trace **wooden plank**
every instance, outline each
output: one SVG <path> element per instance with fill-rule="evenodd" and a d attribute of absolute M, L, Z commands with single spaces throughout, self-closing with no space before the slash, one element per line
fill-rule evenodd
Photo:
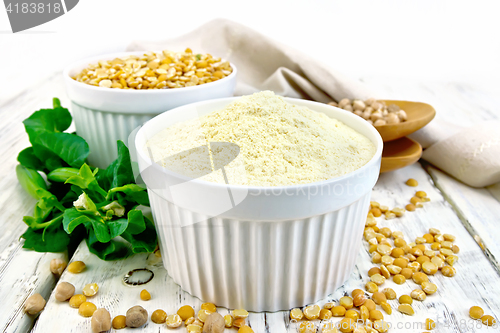
<path fill-rule="evenodd" d="M 168 275 L 161 260 L 153 254 L 139 254 L 125 260 L 109 262 L 104 262 L 89 252 L 86 244 L 82 243 L 75 253 L 72 260 L 82 260 L 87 264 L 87 268 L 82 274 L 72 274 L 64 271 L 59 283 L 65 281 L 73 284 L 76 288 L 76 292 L 80 293 L 85 284 L 94 282 L 98 284 L 100 288 L 98 294 L 88 299 L 99 307 L 104 307 L 109 310 L 113 317 L 120 314 L 125 314 L 130 307 L 141 304 L 148 312 L 150 316 L 155 309 L 163 309 L 169 314 L 175 313 L 181 305 L 190 304 L 198 311 L 201 305 L 202 301 L 183 291 Z M 51 295 L 46 307 L 35 326 L 33 332 L 61 331 L 70 332 L 90 332 L 90 319 L 84 318 L 79 315 L 77 309 L 70 308 L 67 302 L 59 302 Z M 258 329 L 258 332 L 266 332 L 266 326 L 270 322 L 274 332 L 286 330 L 282 314 L 251 313 L 247 322 Z M 129 271 L 138 268 L 147 268 L 154 272 L 154 277 L 152 281 L 142 286 L 133 287 L 125 285 L 122 281 L 124 275 Z M 163 325 L 157 325 L 149 321 L 140 331 L 149 332 L 170 331 Z M 139 294 L 142 289 L 147 289 L 152 294 L 152 299 L 148 301 L 140 301 Z M 229 313 L 228 309 L 221 308 L 217 310 L 223 315 Z M 124 329 L 123 332 L 133 332 L 133 329 Z M 275 319 L 269 322 L 269 317 Z"/>
<path fill-rule="evenodd" d="M 453 83 L 427 82 L 423 84 L 413 81 L 399 79 L 391 80 L 375 80 L 368 78 L 365 82 L 370 86 L 376 86 L 391 97 L 401 99 L 408 99 L 426 102 L 434 106 L 437 111 L 437 118 L 459 126 L 468 127 L 485 121 L 500 119 L 500 94 L 491 88 L 474 86 L 463 83 Z M 439 189 L 444 195 L 446 199 L 452 206 L 466 228 L 475 239 L 483 244 L 485 253 L 499 273 L 500 271 L 500 245 L 497 240 L 498 233 L 494 232 L 500 221 L 500 183 L 483 189 L 472 188 L 460 182 L 438 169 L 426 164 L 426 169 Z"/>
<path fill-rule="evenodd" d="M 493 295 L 498 294 L 498 276 L 447 202 L 434 187 L 427 174 L 418 164 L 383 176 L 373 192 L 373 198 L 391 206 L 397 204 L 402 206 L 412 194 L 413 189 L 403 185 L 403 181 L 410 176 L 420 180 L 420 189 L 426 190 L 432 200 L 422 209 L 414 213 L 409 213 L 403 218 L 379 223 L 403 231 L 412 238 L 423 233 L 427 227 L 436 226 L 447 232 L 455 234 L 462 251 L 457 268 L 457 277 L 450 279 L 438 275 L 432 278 L 439 288 L 439 293 L 428 298 L 424 303 L 415 305 L 418 314 L 414 317 L 404 317 L 396 312 L 386 318 L 394 321 L 422 323 L 425 318 L 439 315 L 441 325 L 448 318 L 454 326 L 450 328 L 438 327 L 437 332 L 471 332 L 477 330 L 459 329 L 460 320 L 467 320 L 467 309 L 472 305 L 481 305 L 487 313 L 495 315 L 498 319 L 499 306 Z M 19 218 L 28 213 L 33 204 L 18 186 L 13 169 L 17 152 L 28 145 L 21 122 L 29 114 L 43 105 L 50 105 L 50 98 L 55 94 L 65 96 L 59 76 L 38 87 L 36 92 L 22 94 L 4 105 L 0 114 L 0 136 L 5 144 L 0 150 L 9 162 L 0 165 L 0 172 L 6 176 L 0 183 L 7 190 L 0 194 L 0 206 L 6 214 L 1 217 L 1 222 L 7 232 L 0 235 L 0 266 L 6 274 L 6 280 L 0 280 L 0 297 L 6 300 L 1 307 L 12 311 L 1 311 L 14 317 L 6 331 L 24 332 L 32 324 L 32 319 L 22 315 L 21 306 L 27 296 L 35 290 L 49 290 L 54 281 L 47 269 L 50 257 L 41 254 L 19 250 L 20 245 L 17 239 L 25 228 Z M 183 292 L 167 275 L 160 262 L 148 262 L 147 255 L 136 256 L 127 260 L 113 263 L 104 263 L 88 253 L 84 243 L 75 254 L 75 260 L 82 258 L 90 264 L 89 269 L 85 274 L 71 276 L 65 273 L 63 280 L 73 281 L 81 289 L 85 283 L 94 282 L 101 284 L 101 292 L 94 297 L 97 305 L 109 307 L 112 314 L 123 313 L 132 305 L 145 303 L 150 312 L 161 307 L 171 314 L 182 304 L 191 304 L 198 308 L 201 301 Z M 424 84 L 411 83 L 400 84 L 394 81 L 383 83 L 376 81 L 388 94 L 379 96 L 425 101 L 437 107 L 439 115 L 443 116 L 445 111 L 457 114 L 456 125 L 468 125 L 471 121 L 495 119 L 487 104 L 493 102 L 479 93 L 472 93 L 473 99 L 481 97 L 483 103 L 475 104 L 472 100 L 462 99 L 449 103 L 458 93 L 470 91 L 470 87 L 459 85 L 448 86 L 440 83 Z M 90 331 L 89 320 L 82 318 L 66 304 L 59 304 L 51 298 L 34 331 L 67 331 L 72 329 L 76 332 Z M 138 300 L 139 289 L 126 287 L 116 283 L 129 268 L 137 265 L 153 267 L 157 273 L 152 290 L 153 299 L 148 303 Z M 277 332 L 294 331 L 296 324 L 290 323 L 287 312 L 250 314 L 249 322 L 256 332 Z M 356 269 L 345 286 L 323 301 L 338 300 L 345 290 L 349 291 L 363 285 L 366 280 L 366 271 L 371 265 L 366 251 L 361 251 Z M 406 285 L 393 287 L 399 293 L 408 292 L 417 286 L 409 281 Z M 145 331 L 169 331 L 164 327 L 150 323 Z M 23 290 L 20 286 L 34 284 L 35 288 Z M 478 109 L 479 116 L 471 116 L 470 110 Z M 4 323 L 6 319 L 0 314 L 0 323 Z M 423 331 L 407 329 L 395 331 Z M 63 96 L 63 105 L 69 105 Z M 223 314 L 228 312 L 224 309 L 218 309 Z M 11 272 L 18 272 L 19 279 Z M 492 188 L 489 193 L 496 193 Z"/>
<path fill-rule="evenodd" d="M 55 76 L 35 89 L 22 93 L 16 98 L 5 103 L 0 110 L 0 138 L 3 142 L 0 146 L 0 154 L 3 158 L 0 168 L 1 177 L 0 182 L 0 212 L 0 224 L 2 228 L 0 235 L 0 298 L 2 302 L 2 311 L 0 311 L 0 332 L 26 332 L 30 330 L 33 324 L 34 318 L 23 313 L 22 308 L 27 297 L 34 293 L 39 293 L 47 299 L 56 281 L 49 269 L 49 263 L 52 258 L 67 258 L 67 254 L 63 253 L 54 254 L 38 253 L 22 249 L 23 242 L 18 239 L 27 228 L 21 218 L 32 213 L 35 200 L 25 193 L 17 181 L 15 170 L 17 153 L 29 145 L 22 122 L 27 117 L 34 111 L 44 106 L 50 106 L 53 94 L 64 95 L 61 84 L 61 78 Z"/>
<path fill-rule="evenodd" d="M 468 85 L 464 83 L 427 83 L 423 85 L 413 82 L 404 80 L 400 85 L 398 80 L 392 83 L 382 80 L 381 84 L 391 97 L 406 98 L 426 102 L 434 106 L 438 112 L 436 118 L 447 121 L 459 126 L 468 127 L 485 121 L 500 119 L 500 97 L 494 90 Z M 497 233 L 492 231 L 496 229 L 500 220 L 500 183 L 484 189 L 478 189 L 467 186 L 430 165 L 427 170 L 438 188 L 443 192 L 447 200 L 453 207 L 464 225 L 473 237 L 483 244 L 485 253 L 500 273 L 500 245 L 497 240 Z M 367 84 L 375 84 L 369 78 Z"/>
<path fill-rule="evenodd" d="M 407 100 L 423 102 L 430 104 L 436 109 L 436 119 L 445 121 L 458 126 L 467 127 L 486 121 L 500 118 L 500 111 L 497 106 L 500 105 L 500 96 L 497 91 L 484 86 L 471 85 L 467 83 L 451 82 L 438 82 L 406 79 L 402 78 L 366 77 L 361 79 L 367 86 L 373 90 L 375 97 L 383 99 L 392 99 Z"/>
<path fill-rule="evenodd" d="M 499 183 L 492 185 L 486 188 L 488 189 L 488 190 L 495 199 L 500 202 L 500 183 Z"/>
<path fill-rule="evenodd" d="M 500 273 L 500 245 L 498 242 L 498 233 L 494 232 L 498 227 L 500 220 L 500 204 L 488 189 L 484 188 L 472 188 L 456 180 L 439 170 L 431 166 L 427 166 L 427 170 L 432 177 L 436 185 L 444 194 L 447 200 L 455 210 L 465 227 L 474 238 L 481 246 L 483 250 L 498 272 Z"/>
<path fill-rule="evenodd" d="M 2 301 L 2 311 L 0 311 L 0 331 L 5 332 L 28 332 L 31 328 L 36 317 L 25 314 L 23 310 L 24 303 L 29 296 L 35 293 L 39 293 L 47 300 L 56 283 L 56 279 L 51 273 L 49 268 L 50 260 L 54 258 L 62 258 L 67 260 L 67 256 L 62 253 L 34 253 L 30 251 L 26 251 L 21 248 L 21 244 L 18 244 L 8 251 L 2 253 L 2 258 L 6 257 L 6 261 L 1 263 L 0 276 L 0 297 Z"/>
<path fill-rule="evenodd" d="M 379 180 L 372 194 L 372 200 L 391 207 L 404 207 L 417 189 L 426 191 L 431 201 L 424 204 L 424 208 L 418 209 L 414 212 L 407 212 L 404 217 L 391 220 L 378 219 L 378 227 L 388 227 L 393 231 L 398 230 L 404 232 L 407 242 L 414 241 L 415 237 L 422 236 L 431 227 L 435 227 L 446 233 L 454 234 L 457 238 L 456 244 L 460 245 L 459 261 L 455 266 L 458 274 L 453 278 L 444 277 L 439 273 L 434 276 L 430 277 L 430 281 L 438 285 L 438 292 L 430 296 L 423 302 L 414 301 L 413 305 L 416 313 L 413 317 L 404 316 L 396 310 L 398 305 L 397 300 L 389 301 L 393 309 L 393 315 L 384 317 L 394 325 L 390 332 L 421 332 L 425 330 L 417 325 L 424 323 L 426 318 L 430 318 L 436 321 L 438 325 L 433 332 L 468 332 L 485 331 L 487 327 L 471 328 L 461 327 L 461 323 L 469 325 L 474 324 L 468 316 L 468 309 L 473 305 L 479 305 L 488 313 L 500 318 L 500 303 L 491 295 L 498 294 L 498 284 L 500 280 L 494 269 L 471 237 L 447 202 L 433 185 L 427 173 L 417 164 L 394 172 L 381 175 Z M 349 292 L 356 288 L 361 288 L 368 281 L 367 270 L 376 265 L 371 264 L 368 252 L 368 244 L 364 241 L 364 249 L 358 258 L 356 269 L 343 287 L 335 292 L 328 300 L 337 301 L 345 292 Z M 408 294 L 419 286 L 409 280 L 404 285 L 397 285 L 388 280 L 381 288 L 389 287 L 394 289 L 398 296 Z M 408 178 L 416 178 L 420 185 L 416 188 L 409 187 L 404 184 Z"/>
<path fill-rule="evenodd" d="M 390 220 L 379 219 L 379 227 L 387 226 L 393 230 L 403 231 L 407 241 L 414 241 L 415 237 L 422 236 L 430 227 L 438 228 L 441 232 L 453 234 L 457 237 L 456 244 L 460 247 L 459 260 L 455 266 L 457 273 L 455 277 L 451 278 L 444 277 L 439 273 L 429 279 L 438 286 L 438 292 L 430 296 L 422 303 L 414 302 L 416 315 L 410 319 L 394 312 L 391 319 L 397 322 L 400 320 L 405 323 L 422 321 L 426 318 L 439 319 L 437 328 L 434 332 L 473 332 L 478 330 L 460 327 L 460 322 L 469 324 L 468 309 L 475 304 L 484 308 L 485 312 L 499 318 L 500 312 L 500 303 L 494 295 L 499 294 L 499 286 L 500 278 L 495 269 L 471 236 L 447 201 L 442 195 L 423 168 L 417 164 L 391 173 L 382 174 L 373 192 L 372 199 L 390 207 L 404 207 L 417 190 L 424 190 L 432 201 L 425 203 L 423 208 L 418 209 L 414 212 L 406 212 L 405 216 L 401 218 Z M 391 282 L 391 286 L 397 292 L 398 296 L 402 293 L 407 294 L 418 286 L 412 282 L 407 282 L 400 286 L 396 285 Z M 357 266 L 365 277 L 366 272 L 372 265 L 368 264 L 368 253 L 364 252 L 365 260 L 362 260 L 363 266 Z M 419 186 L 415 188 L 409 187 L 404 184 L 408 178 L 418 179 Z M 392 301 L 393 308 L 397 307 L 397 301 Z M 446 323 L 450 323 L 451 327 L 442 326 Z M 365 249 L 368 247 L 365 241 Z M 480 330 L 485 330 L 484 326 Z"/>
<path fill-rule="evenodd" d="M 439 287 L 438 292 L 422 303 L 415 301 L 414 306 L 417 315 L 410 317 L 403 315 L 396 310 L 398 301 L 389 301 L 394 310 L 392 315 L 386 315 L 386 319 L 394 325 L 403 325 L 401 329 L 396 327 L 390 332 L 423 332 L 422 325 L 427 317 L 438 321 L 438 326 L 435 332 L 477 332 L 477 329 L 460 328 L 460 323 L 469 323 L 468 310 L 471 305 L 480 305 L 486 312 L 500 318 L 500 300 L 494 296 L 500 293 L 500 278 L 477 244 L 463 226 L 453 209 L 434 186 L 429 176 L 420 165 L 417 164 L 397 171 L 382 175 L 372 194 L 373 199 L 391 207 L 403 207 L 414 194 L 416 189 L 426 191 L 431 200 L 415 212 L 407 212 L 404 217 L 391 220 L 378 219 L 380 227 L 387 226 L 394 230 L 403 231 L 408 242 L 412 241 L 418 236 L 422 236 L 431 227 L 439 228 L 443 232 L 454 234 L 461 249 L 456 267 L 457 275 L 453 278 L 444 277 L 439 273 L 429 279 Z M 113 262 L 103 262 L 88 252 L 85 244 L 81 244 L 72 260 L 82 260 L 90 266 L 84 274 L 74 275 L 65 272 L 61 280 L 73 283 L 79 292 L 86 283 L 95 282 L 101 286 L 99 293 L 90 300 L 100 307 L 106 307 L 113 316 L 125 313 L 128 308 L 137 304 L 145 307 L 150 314 L 159 307 L 169 313 L 174 313 L 181 305 L 188 304 L 198 309 L 202 301 L 184 292 L 168 276 L 161 263 L 152 255 L 137 255 L 126 260 Z M 66 328 L 66 332 L 89 332 L 91 320 L 80 317 L 75 309 L 70 308 L 67 303 L 56 302 L 51 295 L 46 309 L 40 317 L 33 331 L 34 333 Z M 367 250 L 369 245 L 365 242 L 363 248 L 359 255 L 356 267 L 348 281 L 333 294 L 318 303 L 322 305 L 327 301 L 338 301 L 340 297 L 356 288 L 362 288 L 368 279 L 367 272 L 373 265 Z M 250 314 L 248 322 L 253 327 L 255 332 L 295 332 L 298 324 L 290 322 L 288 312 Z M 147 302 L 139 300 L 140 287 L 126 287 L 121 282 L 122 277 L 129 269 L 146 267 L 154 271 L 155 277 L 145 288 L 151 292 L 153 299 Z M 392 287 L 399 295 L 408 294 L 419 286 L 410 281 L 400 286 L 388 280 L 383 287 Z M 141 331 L 145 332 L 168 332 L 167 327 L 149 322 Z M 417 179 L 420 184 L 417 188 L 408 187 L 403 183 L 410 177 Z M 229 311 L 219 307 L 218 312 L 224 315 Z M 407 329 L 404 325 L 415 325 Z"/>

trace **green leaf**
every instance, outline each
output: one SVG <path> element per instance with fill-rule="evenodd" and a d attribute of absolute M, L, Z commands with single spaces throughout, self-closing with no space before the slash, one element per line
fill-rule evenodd
<path fill-rule="evenodd" d="M 85 192 L 79 187 L 75 185 L 71 185 L 71 190 L 76 194 L 77 198 L 83 193 Z"/>
<path fill-rule="evenodd" d="M 134 235 L 139 234 L 145 231 L 146 230 L 146 226 L 142 212 L 142 211 L 135 209 L 129 211 L 127 216 L 128 220 L 128 227 L 126 231 L 131 234 Z"/>
<path fill-rule="evenodd" d="M 89 147 L 85 140 L 81 137 L 67 133 L 61 133 L 41 132 L 38 133 L 34 142 L 32 142 L 35 155 L 41 160 L 50 159 L 50 165 L 46 164 L 49 170 L 53 170 L 55 165 L 60 165 L 57 167 L 62 167 L 63 163 L 57 161 L 57 157 L 63 161 L 68 165 L 72 167 L 79 168 L 82 166 L 89 154 Z"/>
<path fill-rule="evenodd" d="M 91 201 L 86 204 L 90 204 L 89 210 L 84 209 L 80 210 L 75 207 L 66 209 L 64 212 L 63 227 L 66 232 L 71 233 L 76 226 L 72 228 L 70 226 L 73 222 L 76 219 L 82 216 L 86 217 L 86 220 L 78 221 L 77 225 L 83 223 L 87 223 L 86 226 L 89 226 L 91 221 L 92 220 L 102 220 L 102 216 L 98 213 L 96 205 Z M 86 195 L 84 192 L 83 194 L 85 197 Z M 87 196 L 88 201 L 89 200 Z"/>
<path fill-rule="evenodd" d="M 110 232 L 107 225 L 102 218 L 102 217 L 95 215 L 89 211 L 80 211 L 75 208 L 70 208 L 72 209 L 68 209 L 64 212 L 63 225 L 64 229 L 69 235 L 77 227 L 83 223 L 88 229 L 91 226 L 96 236 L 99 241 L 105 243 L 111 240 Z"/>
<path fill-rule="evenodd" d="M 88 215 L 97 216 L 101 217 L 100 216 L 99 212 L 98 212 L 96 204 L 93 202 L 87 194 L 88 193 L 83 192 L 81 195 L 84 199 L 86 203 L 87 207 L 86 212 L 87 210 Z M 80 211 L 81 213 L 81 210 Z"/>
<path fill-rule="evenodd" d="M 61 104 L 59 99 L 57 98 L 53 98 L 53 107 L 54 109 L 62 106 L 61 105 Z"/>
<path fill-rule="evenodd" d="M 62 167 L 64 168 L 59 168 L 52 171 L 47 175 L 47 179 L 53 182 L 66 182 L 70 177 L 78 175 L 79 171 L 79 169 L 75 168 L 67 168 Z"/>
<path fill-rule="evenodd" d="M 99 181 L 103 186 L 104 188 L 108 189 L 117 187 L 125 185 L 125 184 L 134 183 L 134 179 L 129 151 L 125 144 L 119 140 L 117 142 L 118 158 L 110 164 L 104 172 L 100 174 Z"/>
<path fill-rule="evenodd" d="M 136 184 L 129 184 L 122 186 L 113 188 L 108 191 L 108 199 L 110 199 L 114 196 L 111 195 L 118 192 L 123 192 L 126 196 L 122 196 L 120 201 L 124 201 L 128 202 L 135 203 L 146 206 L 150 206 L 148 195 L 146 189 Z"/>
<path fill-rule="evenodd" d="M 75 228 L 82 224 L 89 223 L 92 221 L 89 217 L 85 215 L 81 215 L 73 219 L 70 219 L 66 220 L 66 213 L 63 219 L 64 226 L 64 230 L 69 234 L 72 233 Z"/>
<path fill-rule="evenodd" d="M 34 169 L 30 169 L 20 164 L 16 166 L 16 173 L 18 180 L 25 191 L 37 200 L 39 197 L 36 190 L 41 189 L 45 190 L 47 187 L 45 181 L 41 175 Z"/>
<path fill-rule="evenodd" d="M 67 129 L 70 125 L 72 120 L 71 115 L 67 109 L 60 107 L 58 100 L 52 103 L 55 105 L 54 109 L 43 109 L 35 112 L 28 118 L 23 121 L 27 133 L 32 146 L 31 155 L 33 155 L 50 170 L 58 167 L 63 166 L 63 162 L 52 147 L 47 147 L 39 142 L 40 136 L 46 133 L 60 133 Z M 20 162 L 24 164 L 27 156 L 21 156 Z"/>
<path fill-rule="evenodd" d="M 45 165 L 44 164 L 34 153 L 33 147 L 28 147 L 20 152 L 18 155 L 17 160 L 24 166 L 31 169 L 43 171 L 45 169 Z"/>
<path fill-rule="evenodd" d="M 72 121 L 71 115 L 67 109 L 60 107 L 60 103 L 59 106 L 54 107 L 54 109 L 42 109 L 33 113 L 31 116 L 23 121 L 26 131 L 28 134 L 32 143 L 32 139 L 35 139 L 36 135 L 42 132 L 48 131 L 49 132 L 62 132 L 69 128 Z"/>
<path fill-rule="evenodd" d="M 52 225 L 60 225 L 63 218 L 62 212 L 57 215 L 51 220 L 44 222 L 47 217 L 49 216 L 52 211 L 52 207 L 48 210 L 44 211 L 37 206 L 35 206 L 35 212 L 34 217 L 26 216 L 23 217 L 23 222 L 29 226 L 33 230 L 45 229 Z"/>
<path fill-rule="evenodd" d="M 38 202 L 35 206 L 34 211 L 34 218 L 39 222 L 43 222 L 50 214 L 53 210 L 53 207 L 45 208 L 41 208 Z"/>
<path fill-rule="evenodd" d="M 23 248 L 30 249 L 34 250 L 38 252 L 61 252 L 67 249 L 70 242 L 70 237 L 61 227 L 60 229 L 60 224 L 54 224 L 48 227 L 44 230 L 34 230 L 29 227 L 22 236 L 25 240 Z"/>
<path fill-rule="evenodd" d="M 97 168 L 94 173 L 87 164 L 83 164 L 78 173 L 78 175 L 72 176 L 67 179 L 65 183 L 73 184 L 83 189 L 89 189 L 94 192 L 100 194 L 104 199 L 107 195 L 107 192 L 102 189 L 99 185 L 94 175 L 98 172 Z"/>
<path fill-rule="evenodd" d="M 42 229 L 38 227 L 38 225 L 40 222 L 39 220 L 33 217 L 28 216 L 24 216 L 23 218 L 23 222 L 28 225 L 31 229 L 36 229 L 34 230 L 40 229 Z"/>
<path fill-rule="evenodd" d="M 146 228 L 141 234 L 133 235 L 126 231 L 121 236 L 125 239 L 130 243 L 132 247 L 132 251 L 135 253 L 146 252 L 152 252 L 155 250 L 157 243 L 157 237 L 154 225 L 149 219 L 145 218 Z"/>
<path fill-rule="evenodd" d="M 75 208 L 69 208 L 64 211 L 63 224 L 64 231 L 66 231 L 69 235 L 79 224 L 90 222 L 91 218 L 89 217 L 85 214 L 79 211 Z"/>
<path fill-rule="evenodd" d="M 90 230 L 86 242 L 90 252 L 93 253 L 103 260 L 115 260 L 124 259 L 128 257 L 133 254 L 129 246 L 125 243 L 112 240 L 110 242 L 104 243 L 99 242 L 93 230 Z"/>
<path fill-rule="evenodd" d="M 74 192 L 70 187 L 74 185 L 68 186 L 61 183 L 56 183 L 51 185 L 51 191 L 52 191 L 54 187 L 61 187 L 65 189 L 63 192 L 62 188 L 60 191 L 62 195 L 63 195 L 59 201 L 64 205 L 68 207 L 73 207 L 73 202 L 77 200 L 79 195 L 79 194 L 83 193 L 83 191 L 78 194 Z"/>
<path fill-rule="evenodd" d="M 49 171 L 67 165 L 75 167 L 80 167 L 88 156 L 89 152 L 88 146 L 84 139 L 78 136 L 62 132 L 70 126 L 72 119 L 68 110 L 60 106 L 60 102 L 54 98 L 54 109 L 43 109 L 34 113 L 23 122 L 32 146 L 32 150 L 20 156 L 20 163 L 29 163 L 33 156 L 37 158 L 38 162 L 42 162 Z M 31 164 L 36 163 L 31 161 Z"/>
<path fill-rule="evenodd" d="M 107 193 L 123 192 L 129 195 L 135 192 L 138 192 L 145 191 L 145 188 L 139 185 L 135 184 L 128 184 L 123 186 L 113 188 Z"/>
<path fill-rule="evenodd" d="M 87 164 L 83 164 L 80 168 L 77 174 L 68 178 L 65 182 L 66 183 L 72 184 L 78 186 L 83 189 L 87 189 L 90 183 L 92 183 L 95 179 L 93 172 Z"/>
<path fill-rule="evenodd" d="M 128 225 L 128 220 L 124 218 L 120 218 L 120 219 L 108 221 L 107 223 L 109 230 L 111 239 L 121 235 L 127 229 Z"/>
<path fill-rule="evenodd" d="M 110 203 L 103 206 L 99 207 L 102 211 L 105 211 L 106 215 L 108 218 L 112 218 L 113 215 L 118 217 L 122 217 L 125 213 L 125 207 L 124 207 L 117 202 L 119 201 L 114 201 Z"/>
<path fill-rule="evenodd" d="M 97 239 L 102 243 L 106 243 L 110 241 L 111 239 L 110 232 L 106 223 L 102 219 L 92 219 L 91 221 L 93 229 Z"/>
<path fill-rule="evenodd" d="M 66 166 L 63 160 L 50 150 L 43 146 L 44 145 L 37 144 L 36 142 L 32 144 L 34 153 L 40 160 L 42 160 L 45 165 L 45 169 L 49 171 L 65 166 Z"/>
<path fill-rule="evenodd" d="M 106 170 L 91 169 L 85 162 L 90 150 L 84 139 L 75 134 L 64 133 L 73 121 L 67 109 L 62 108 L 59 99 L 53 98 L 53 109 L 43 109 L 34 113 L 23 122 L 32 146 L 21 151 L 18 156 L 19 166 L 15 169 L 20 182 L 25 189 L 38 200 L 32 216 L 26 216 L 22 219 L 30 228 L 22 235 L 25 240 L 24 247 L 40 251 L 61 251 L 74 247 L 85 237 L 89 250 L 103 260 L 123 259 L 137 252 L 153 252 L 156 246 L 157 238 L 154 226 L 150 220 L 145 219 L 141 211 L 134 208 L 139 204 L 149 205 L 146 189 L 135 185 L 129 150 L 122 141 L 117 141 L 118 157 Z M 37 170 L 44 172 L 50 182 L 49 187 Z M 118 218 L 122 213 L 128 211 L 127 218 Z M 99 210 L 105 206 L 105 213 Z M 77 207 L 73 207 L 75 200 Z"/>
<path fill-rule="evenodd" d="M 64 211 L 66 209 L 57 199 L 57 197 L 50 192 L 44 189 L 40 188 L 39 188 L 35 191 L 39 199 L 39 200 L 37 204 L 38 207 L 45 210 L 50 209 L 54 207 L 58 208 L 60 211 Z"/>

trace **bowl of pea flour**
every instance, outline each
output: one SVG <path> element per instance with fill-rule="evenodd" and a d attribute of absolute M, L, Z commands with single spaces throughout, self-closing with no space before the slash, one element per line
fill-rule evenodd
<path fill-rule="evenodd" d="M 243 308 L 253 311 L 277 311 L 303 306 L 323 298 L 340 286 L 350 274 L 360 247 L 371 191 L 379 175 L 383 140 L 376 130 L 362 119 L 344 110 L 311 101 L 281 97 L 268 90 L 247 96 L 212 100 L 185 105 L 151 119 L 138 131 L 135 142 L 140 173 L 147 186 L 166 269 L 173 279 L 187 291 L 200 298 L 228 308 Z"/>

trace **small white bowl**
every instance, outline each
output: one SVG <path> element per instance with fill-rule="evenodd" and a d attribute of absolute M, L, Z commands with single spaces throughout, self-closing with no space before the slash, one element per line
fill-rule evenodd
<path fill-rule="evenodd" d="M 129 134 L 136 128 L 156 115 L 182 105 L 205 100 L 232 96 L 236 84 L 237 68 L 231 63 L 233 71 L 229 76 L 218 81 L 196 86 L 171 89 L 145 90 L 128 90 L 97 87 L 76 81 L 71 78 L 90 64 L 94 64 L 101 60 L 108 60 L 129 55 L 141 55 L 146 52 L 122 52 L 83 59 L 72 64 L 65 68 L 63 75 L 68 95 L 72 102 L 72 111 L 77 133 L 86 140 L 90 148 L 89 162 L 93 165 L 101 168 L 106 167 L 117 157 L 116 140 L 122 140 L 127 144 Z"/>
<path fill-rule="evenodd" d="M 307 107 L 337 119 L 369 138 L 376 147 L 376 153 L 366 165 L 346 175 L 320 182 L 293 186 L 265 187 L 219 184 L 196 179 L 189 180 L 154 163 L 145 151 L 146 142 L 158 132 L 176 123 L 204 115 L 224 107 L 237 98 L 227 98 L 195 103 L 173 109 L 150 120 L 136 133 L 135 144 L 140 172 L 147 186 L 165 267 L 170 275 L 183 289 L 205 301 L 229 308 L 243 308 L 253 311 L 277 311 L 299 307 L 318 301 L 333 292 L 347 279 L 353 268 L 360 248 L 372 188 L 378 179 L 383 142 L 377 130 L 361 118 L 347 111 L 324 104 L 304 100 L 285 98 L 286 102 Z"/>

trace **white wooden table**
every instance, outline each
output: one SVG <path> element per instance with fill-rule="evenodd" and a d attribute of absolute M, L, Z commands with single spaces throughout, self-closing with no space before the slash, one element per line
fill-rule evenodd
<path fill-rule="evenodd" d="M 438 292 L 423 302 L 414 302 L 415 317 L 404 316 L 396 310 L 385 319 L 400 327 L 393 327 L 390 332 L 423 332 L 420 326 L 426 318 L 432 318 L 439 324 L 434 332 L 471 332 L 500 330 L 478 325 L 470 326 L 468 310 L 472 305 L 479 305 L 489 314 L 500 319 L 500 186 L 478 189 L 468 187 L 429 165 L 417 163 L 409 167 L 382 175 L 372 193 L 372 199 L 390 207 L 404 207 L 416 190 L 403 184 L 410 177 L 420 181 L 417 189 L 426 191 L 432 200 L 415 212 L 409 212 L 402 218 L 390 220 L 379 219 L 379 225 L 403 231 L 408 241 L 424 234 L 431 226 L 456 236 L 461 250 L 456 266 L 457 274 L 453 279 L 438 274 L 430 279 L 438 285 Z M 57 282 L 49 271 L 49 260 L 56 257 L 67 257 L 67 253 L 45 254 L 23 250 L 19 237 L 26 228 L 22 220 L 23 215 L 31 214 L 34 200 L 24 193 L 15 176 L 16 154 L 29 144 L 21 122 L 35 110 L 51 105 L 51 97 L 60 97 L 63 105 L 68 106 L 69 102 L 64 90 L 60 73 L 55 73 L 35 89 L 28 88 L 10 100 L 0 100 L 0 154 L 3 158 L 0 168 L 0 213 L 0 300 L 0 332 L 90 332 L 90 319 L 82 317 L 66 303 L 56 302 L 51 292 Z M 89 253 L 85 244 L 81 244 L 69 260 L 82 260 L 88 265 L 87 270 L 79 275 L 64 273 L 60 280 L 75 284 L 78 293 L 86 283 L 97 282 L 101 291 L 91 299 L 98 307 L 106 307 L 113 316 L 125 313 L 128 308 L 138 304 L 144 306 L 150 314 L 156 309 L 163 309 L 168 313 L 174 313 L 181 305 L 188 304 L 198 309 L 202 301 L 184 292 L 169 278 L 160 259 L 152 255 L 141 254 L 122 261 L 104 262 Z M 466 126 L 486 120 L 500 118 L 500 95 L 479 88 L 460 84 L 432 82 L 426 83 L 401 80 L 391 80 L 375 77 L 362 79 L 366 84 L 379 92 L 379 98 L 412 100 L 426 102 L 434 106 L 439 117 L 446 118 L 457 124 Z M 247 322 L 256 332 L 295 332 L 298 324 L 290 322 L 288 312 L 251 313 Z M 364 241 L 364 247 L 359 254 L 356 267 L 348 281 L 334 293 L 318 304 L 337 299 L 355 288 L 362 288 L 367 279 L 367 270 L 372 266 L 367 249 L 368 245 Z M 130 269 L 146 267 L 155 272 L 155 278 L 145 287 L 152 293 L 152 299 L 146 303 L 138 298 L 141 288 L 125 286 L 120 280 Z M 22 306 L 26 298 L 34 292 L 40 292 L 48 301 L 46 308 L 37 319 L 23 313 Z M 412 281 L 399 286 L 389 281 L 385 286 L 393 287 L 399 295 L 417 288 Z M 170 332 L 165 326 L 150 322 L 140 331 L 147 332 Z M 397 309 L 397 301 L 390 301 L 393 309 Z M 220 307 L 219 312 L 225 314 L 229 311 Z"/>

